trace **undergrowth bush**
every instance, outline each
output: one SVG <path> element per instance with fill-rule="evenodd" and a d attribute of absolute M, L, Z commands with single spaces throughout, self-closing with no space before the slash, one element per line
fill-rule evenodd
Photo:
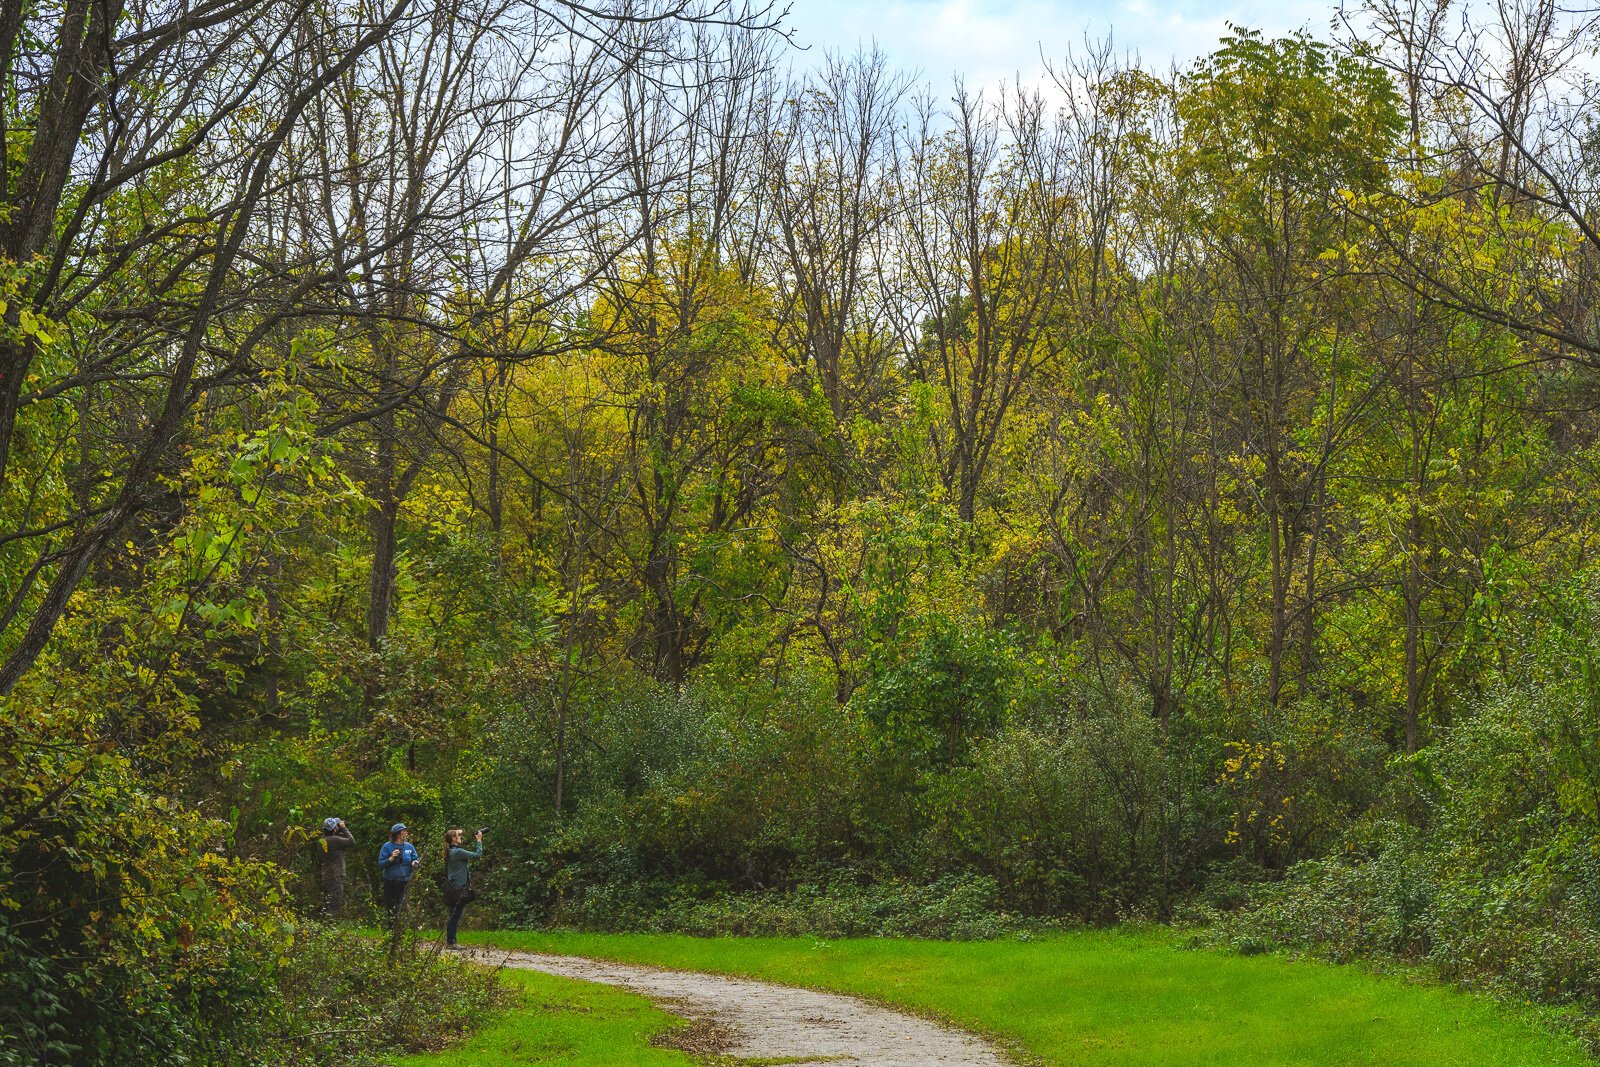
<path fill-rule="evenodd" d="M 293 937 L 280 871 L 266 864 L 238 860 L 222 850 L 227 828 L 144 788 L 122 759 L 106 758 L 84 766 L 73 791 L 45 817 L 29 821 L 0 848 L 0 1064 L 244 1063 L 233 1037 L 272 1003 L 274 969 Z"/>
<path fill-rule="evenodd" d="M 1034 915 L 1068 915 L 1104 921 L 1137 907 L 1160 907 L 1195 874 L 1193 847 L 1200 827 L 1195 799 L 1178 761 L 1168 755 L 1154 718 L 1136 709 L 1132 713 L 1095 712 L 1048 727 L 1026 724 L 1014 725 L 976 748 L 972 764 L 938 780 L 930 787 L 928 857 L 933 861 L 979 872 L 994 881 L 1005 906 Z"/>
<path fill-rule="evenodd" d="M 868 715 L 855 703 L 839 705 L 832 684 L 795 676 L 756 700 L 712 689 L 678 692 L 634 682 L 585 690 L 572 703 L 570 727 L 577 738 L 566 768 L 563 813 L 552 810 L 549 721 L 511 708 L 492 724 L 456 802 L 506 831 L 493 838 L 495 859 L 481 871 L 487 901 L 508 923 L 566 923 L 593 929 L 750 929 L 883 932 L 972 927 L 971 919 L 885 917 L 895 894 L 945 893 L 930 887 L 985 886 L 987 913 L 1104 921 L 1128 914 L 1161 915 L 1221 856 L 1229 812 L 1211 760 L 1221 748 L 1187 718 L 1162 726 L 1141 702 L 1045 692 L 994 731 L 988 722 L 962 745 L 938 748 L 949 761 L 913 760 L 880 740 L 882 707 Z"/>
<path fill-rule="evenodd" d="M 1600 677 L 1584 663 L 1593 656 L 1586 644 L 1563 649 L 1554 670 L 1532 670 L 1533 681 L 1495 696 L 1417 755 L 1396 757 L 1392 764 L 1392 790 L 1372 816 L 1356 824 L 1333 854 L 1295 865 L 1282 883 L 1259 889 L 1251 906 L 1222 923 L 1220 936 L 1247 951 L 1290 946 L 1337 959 L 1396 959 L 1422 965 L 1451 981 L 1577 1011 L 1579 1029 L 1600 1050 L 1600 856 L 1600 758 L 1600 694 L 1589 681 Z"/>
<path fill-rule="evenodd" d="M 888 879 L 861 884 L 843 877 L 801 884 L 785 891 L 738 892 L 707 885 L 692 893 L 686 884 L 657 887 L 661 895 L 652 895 L 649 888 L 623 882 L 586 887 L 582 893 L 564 901 L 549 917 L 553 924 L 570 928 L 612 931 L 678 933 L 706 936 L 902 937 L 959 940 L 993 939 L 1019 931 L 1061 927 L 1062 922 L 1036 919 L 1004 909 L 996 881 L 980 875 L 953 875 L 926 884 Z"/>
<path fill-rule="evenodd" d="M 385 945 L 301 920 L 294 909 L 287 871 L 273 864 L 236 855 L 230 821 L 212 819 L 148 787 L 121 757 L 107 756 L 85 765 L 47 817 L 17 818 L 0 854 L 0 1066 L 116 1067 L 158 1063 L 175 1067 L 351 1067 L 378 1062 L 383 1052 L 436 1048 L 494 1006 L 497 995 L 492 977 L 411 947 L 390 960 Z M 12 799 L 29 788 L 32 763 L 12 758 L 1 781 L 10 813 L 27 810 Z"/>
<path fill-rule="evenodd" d="M 290 1067 L 310 1067 L 371 1064 L 397 1054 L 438 1050 L 461 1038 L 506 1002 L 506 991 L 493 971 L 450 958 L 430 944 L 407 941 L 391 956 L 386 942 L 359 937 L 334 927 L 312 927 L 296 940 L 276 978 L 280 999 L 261 1037 L 273 1054 L 263 1061 Z"/>

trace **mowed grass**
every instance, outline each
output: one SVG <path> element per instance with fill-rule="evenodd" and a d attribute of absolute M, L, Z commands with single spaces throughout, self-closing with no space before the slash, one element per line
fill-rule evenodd
<path fill-rule="evenodd" d="M 681 1024 L 681 1020 L 659 1009 L 642 997 L 607 987 L 524 971 L 506 970 L 505 977 L 515 996 L 514 1007 L 476 1035 L 444 1052 L 409 1056 L 387 1061 L 398 1067 L 519 1067 L 523 1065 L 558 1065 L 562 1067 L 688 1067 L 695 1062 L 683 1053 L 650 1045 L 651 1038 L 662 1031 Z"/>
<path fill-rule="evenodd" d="M 785 983 L 854 993 L 926 1013 L 996 1037 L 1025 1056 L 1049 1065 L 1229 1067 L 1380 1065 L 1384 1067 L 1565 1067 L 1591 1063 L 1575 1042 L 1552 1035 L 1526 1016 L 1487 998 L 1315 962 L 1187 949 L 1166 931 L 1124 929 L 1012 941 L 954 943 L 886 940 L 762 939 L 498 932 L 471 935 L 475 943 L 752 976 Z M 650 1054 L 647 1029 L 668 1024 L 640 1013 L 637 1003 L 606 998 L 588 1015 L 551 1014 L 547 1022 L 609 1027 L 609 1011 L 625 1012 L 641 1057 Z M 406 1067 L 451 1067 L 495 1063 L 682 1063 L 682 1059 L 625 1059 L 619 1050 L 598 1059 L 417 1059 Z M 545 1022 L 534 1020 L 525 1039 L 533 1043 Z"/>

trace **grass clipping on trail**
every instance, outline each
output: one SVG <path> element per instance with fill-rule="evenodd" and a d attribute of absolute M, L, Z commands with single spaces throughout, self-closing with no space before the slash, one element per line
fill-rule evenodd
<path fill-rule="evenodd" d="M 726 1057 L 734 1046 L 736 1034 L 733 1029 L 711 1019 L 690 1020 L 684 1025 L 663 1030 L 651 1037 L 651 1043 L 657 1047 L 681 1051 L 697 1057 Z M 670 1009 L 670 1003 L 664 1006 Z"/>
<path fill-rule="evenodd" d="M 813 1064 L 852 1061 L 848 1056 L 763 1057 L 737 1057 L 730 1054 L 736 1043 L 737 1031 L 713 1019 L 689 1020 L 684 1026 L 673 1027 L 655 1034 L 651 1039 L 651 1044 L 656 1047 L 684 1052 L 711 1067 L 778 1067 L 791 1064 Z M 671 1002 L 663 1002 L 662 1006 L 670 1008 Z"/>

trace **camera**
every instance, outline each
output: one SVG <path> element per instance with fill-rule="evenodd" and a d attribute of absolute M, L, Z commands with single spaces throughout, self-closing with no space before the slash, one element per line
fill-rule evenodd
<path fill-rule="evenodd" d="M 489 829 L 488 827 L 482 827 L 477 830 L 477 834 L 481 835 L 487 833 Z"/>

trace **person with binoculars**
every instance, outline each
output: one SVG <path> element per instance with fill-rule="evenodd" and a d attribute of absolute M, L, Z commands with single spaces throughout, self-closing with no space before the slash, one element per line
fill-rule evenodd
<path fill-rule="evenodd" d="M 390 839 L 379 850 L 378 865 L 381 869 L 385 908 L 391 925 L 398 931 L 412 877 L 421 862 L 420 853 L 409 843 L 409 829 L 402 823 L 397 823 L 391 828 Z"/>
<path fill-rule="evenodd" d="M 475 837 L 476 848 L 472 851 L 462 846 L 464 831 L 460 829 L 448 830 L 445 836 L 447 862 L 444 881 L 441 887 L 445 901 L 450 910 L 446 930 L 446 949 L 458 949 L 457 932 L 465 907 L 477 896 L 470 886 L 470 864 L 483 856 L 484 829 L 477 830 Z"/>
<path fill-rule="evenodd" d="M 328 817 L 322 823 L 322 837 L 316 841 L 322 852 L 322 884 L 324 893 L 323 912 L 324 918 L 335 919 L 342 911 L 345 897 L 346 851 L 354 846 L 355 841 L 344 820 L 336 817 Z"/>

